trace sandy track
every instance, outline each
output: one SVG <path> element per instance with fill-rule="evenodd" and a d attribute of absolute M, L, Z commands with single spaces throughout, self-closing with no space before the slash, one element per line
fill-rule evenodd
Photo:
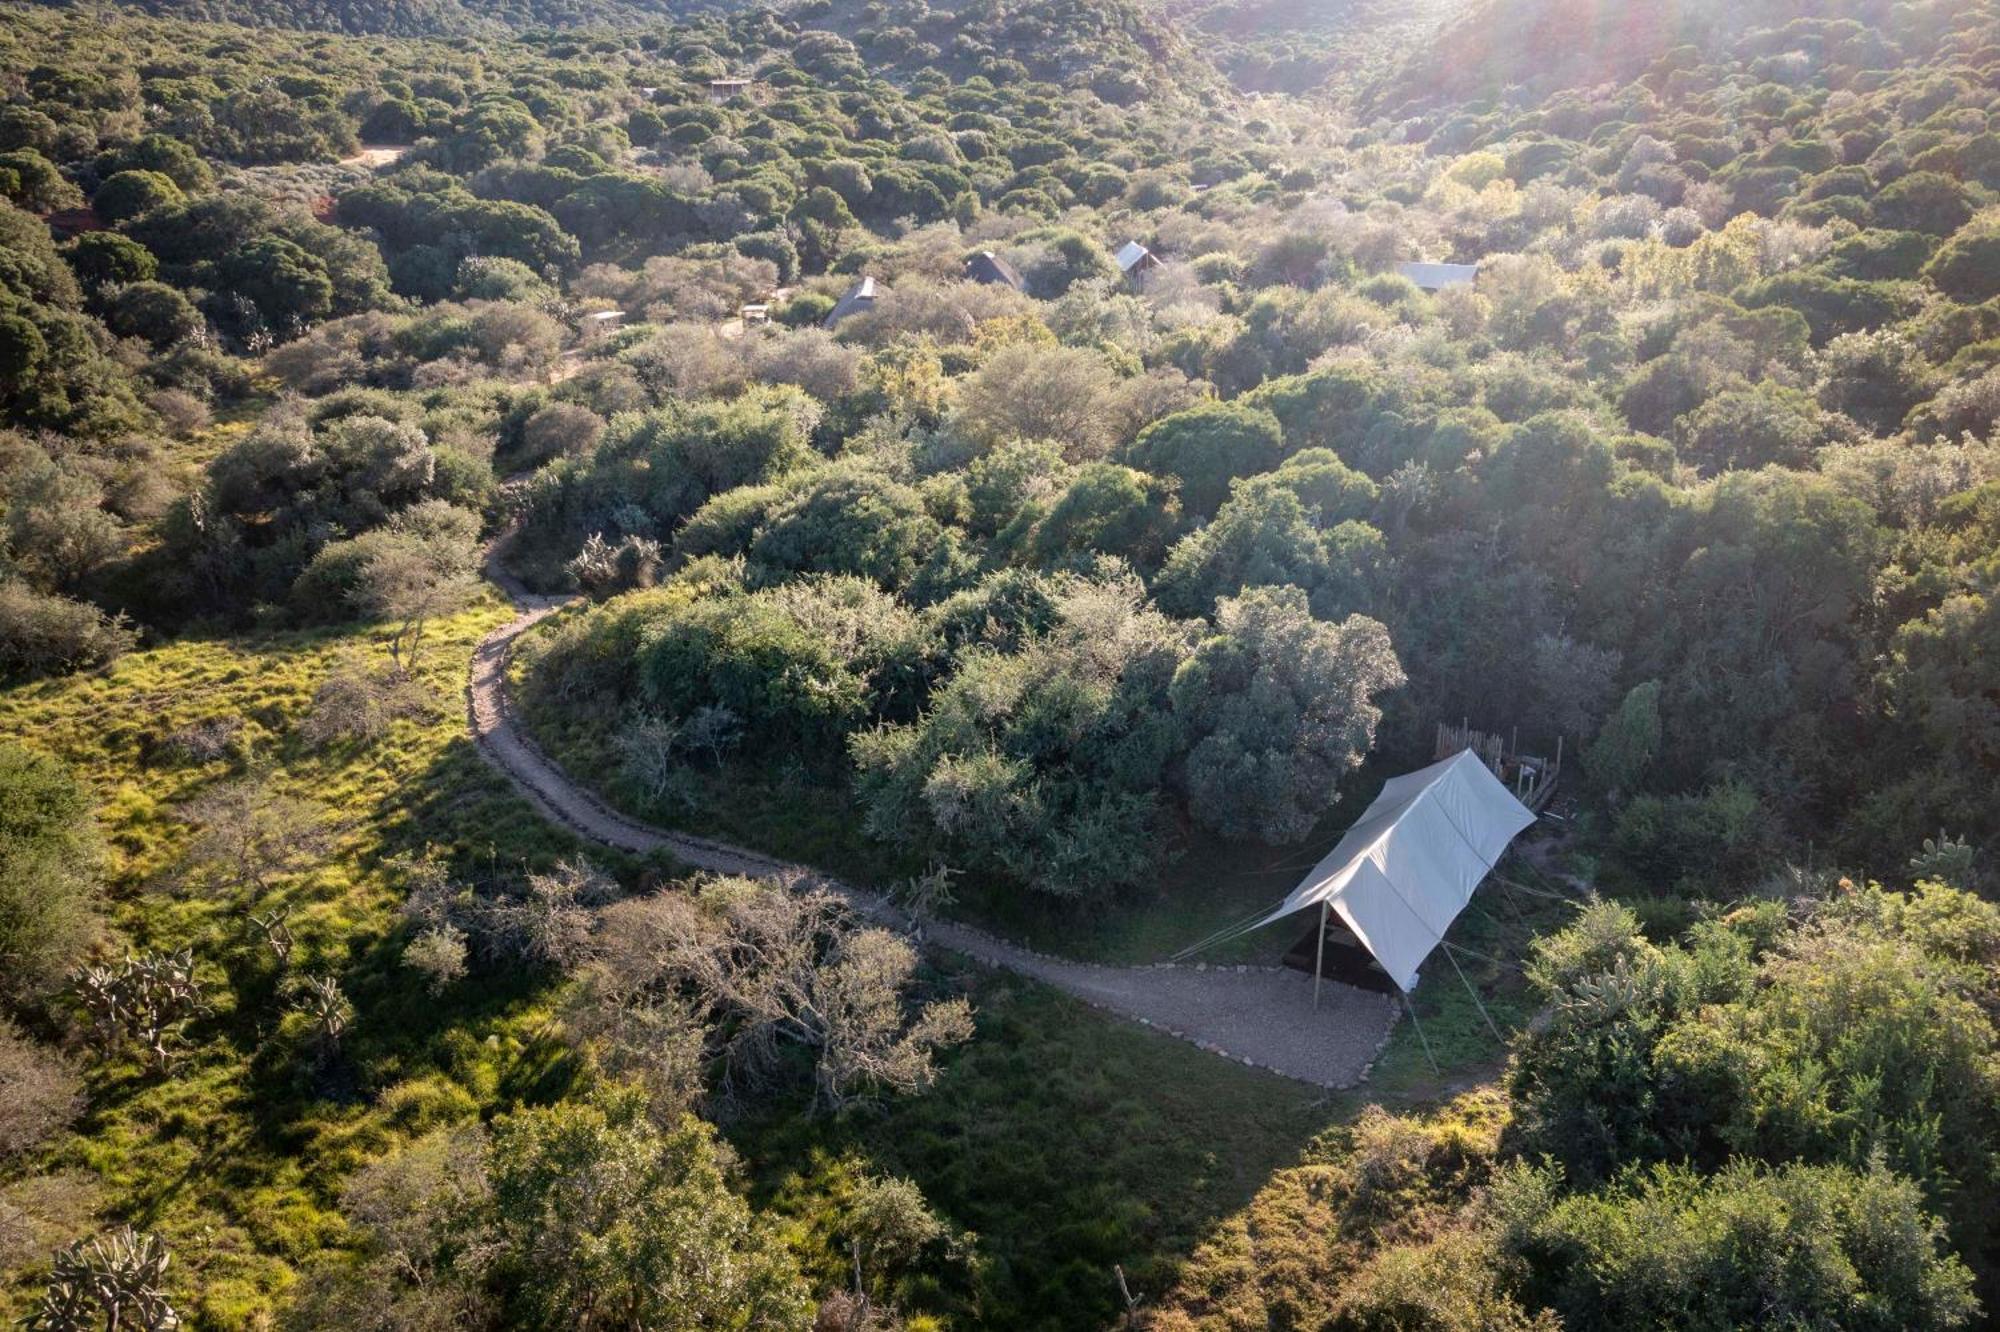
<path fill-rule="evenodd" d="M 914 921 L 882 896 L 810 869 L 717 841 L 660 829 L 621 814 L 571 778 L 537 747 L 511 712 L 505 683 L 509 650 L 521 634 L 570 600 L 532 595 L 489 554 L 487 575 L 514 603 L 520 615 L 482 640 L 473 656 L 467 694 L 470 725 L 480 751 L 546 816 L 593 842 L 641 854 L 662 849 L 696 869 L 823 886 L 844 896 L 858 912 L 984 964 L 1047 983 L 1091 1004 L 1197 1045 L 1217 1055 L 1322 1087 L 1341 1088 L 1360 1083 L 1387 1039 L 1400 1006 L 1387 996 L 1328 981 L 1315 1013 L 1309 976 L 1282 968 L 1194 964 L 1123 967 L 1093 965 L 1036 953 L 960 923 L 935 918 Z"/>
<path fill-rule="evenodd" d="M 361 167 L 370 170 L 381 170 L 398 162 L 412 150 L 412 145 L 374 144 L 364 144 L 355 154 L 340 160 L 340 165 Z"/>

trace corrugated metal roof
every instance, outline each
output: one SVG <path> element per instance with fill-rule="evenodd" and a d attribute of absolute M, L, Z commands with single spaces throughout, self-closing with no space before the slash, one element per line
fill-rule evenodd
<path fill-rule="evenodd" d="M 1129 273 L 1135 265 L 1151 257 L 1151 251 L 1135 240 L 1128 242 L 1115 253 L 1115 260 L 1122 271 Z"/>
<path fill-rule="evenodd" d="M 1479 266 L 1475 264 L 1460 264 L 1417 262 L 1404 262 L 1396 264 L 1396 272 L 1410 280 L 1424 290 L 1434 291 L 1449 286 L 1470 284 L 1475 281 Z"/>

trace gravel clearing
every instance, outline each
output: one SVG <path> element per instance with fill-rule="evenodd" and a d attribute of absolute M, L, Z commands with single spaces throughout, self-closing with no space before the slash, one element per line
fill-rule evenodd
<path fill-rule="evenodd" d="M 1314 1011 L 1310 976 L 1283 968 L 1196 964 L 1115 967 L 1090 964 L 1039 954 L 957 922 L 939 919 L 916 921 L 879 895 L 800 866 L 712 840 L 655 828 L 618 812 L 575 782 L 534 744 L 514 717 L 507 698 L 506 675 L 510 647 L 525 630 L 572 600 L 531 594 L 488 552 L 487 575 L 517 606 L 519 616 L 481 641 L 473 656 L 467 692 L 469 722 L 480 752 L 524 793 L 541 813 L 591 841 L 636 853 L 664 850 L 696 869 L 826 887 L 844 896 L 861 915 L 913 932 L 926 943 L 1046 983 L 1091 1004 L 1228 1059 L 1326 1088 L 1348 1088 L 1364 1080 L 1392 1029 L 1401 1007 L 1393 998 L 1328 980 Z"/>

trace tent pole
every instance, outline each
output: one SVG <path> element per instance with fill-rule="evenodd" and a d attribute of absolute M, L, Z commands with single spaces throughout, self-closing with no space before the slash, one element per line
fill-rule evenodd
<path fill-rule="evenodd" d="M 1496 1040 L 1504 1046 L 1505 1040 L 1477 992 L 1468 979 L 1456 959 L 1455 950 L 1446 942 L 1443 947 L 1454 968 Z"/>
<path fill-rule="evenodd" d="M 1432 1052 L 1417 1016 L 1409 994 L 1406 990 L 1402 996 L 1407 1011 L 1416 1030 L 1428 1061 L 1436 1074 L 1441 1076 L 1441 1070 Z"/>
<path fill-rule="evenodd" d="M 1320 1000 L 1320 991 L 1323 974 L 1324 947 L 1328 908 L 1327 900 L 1322 898 L 1315 966 L 1314 997 L 1314 1011 L 1318 1012 Z"/>

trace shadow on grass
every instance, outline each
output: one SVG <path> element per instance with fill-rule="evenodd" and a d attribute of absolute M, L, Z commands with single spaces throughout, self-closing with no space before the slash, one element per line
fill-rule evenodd
<path fill-rule="evenodd" d="M 308 910 L 332 911 L 336 925 L 303 937 L 290 974 L 329 973 L 338 980 L 355 1016 L 333 1059 L 317 1064 L 300 1031 L 287 1031 L 285 978 L 256 943 L 244 939 L 223 958 L 234 1000 L 225 1033 L 242 1061 L 232 1096 L 256 1170 L 268 1178 L 274 1158 L 300 1161 L 306 1181 L 329 1203 L 349 1170 L 388 1149 L 391 1139 L 499 1105 L 558 1098 L 576 1074 L 568 1046 L 556 1038 L 545 1009 L 554 978 L 530 968 L 484 965 L 437 995 L 402 961 L 407 932 L 399 914 L 402 886 L 393 860 L 436 846 L 468 882 L 512 880 L 578 850 L 574 838 L 544 822 L 481 760 L 468 738 L 441 743 L 420 775 L 403 774 L 373 808 L 360 812 L 367 833 L 351 852 L 351 872 Z M 291 763 L 309 772 L 314 756 L 296 753 Z"/>
<path fill-rule="evenodd" d="M 873 1113 L 812 1117 L 798 1099 L 765 1106 L 728 1129 L 751 1166 L 758 1200 L 797 1221 L 819 1278 L 834 1285 L 846 1279 L 844 1244 L 826 1200 L 853 1171 L 910 1177 L 952 1225 L 978 1234 L 974 1262 L 940 1279 L 932 1298 L 963 1327 L 1066 1329 L 1110 1325 L 1120 1308 L 1113 1268 L 1122 1264 L 1137 1292 L 1164 1290 L 1179 1264 L 1221 1219 L 1245 1205 L 1274 1170 L 1294 1162 L 1315 1134 L 1352 1111 L 1349 1102 L 1203 1054 L 1192 1047 L 1106 1016 L 1041 985 L 966 966 L 938 973 L 940 984 L 964 989 L 978 1009 L 977 1036 L 948 1058 L 937 1087 Z"/>
<path fill-rule="evenodd" d="M 1534 1017 L 1539 1004 L 1521 969 L 1533 938 L 1564 928 L 1575 921 L 1575 904 L 1546 895 L 1524 892 L 1495 877 L 1483 884 L 1446 936 L 1452 952 L 1439 948 L 1427 961 L 1413 999 L 1418 1024 L 1402 1020 L 1372 1073 L 1368 1091 L 1386 1104 L 1413 1106 L 1439 1101 L 1495 1079 L 1503 1071 L 1512 1038 Z"/>
<path fill-rule="evenodd" d="M 381 631 L 370 626 L 178 640 L 129 654 L 106 671 L 0 690 L 0 730 L 59 756 L 92 785 L 111 857 L 105 915 L 133 949 L 194 948 L 215 1012 L 192 1023 L 181 1064 L 165 1076 L 146 1071 L 127 1049 L 85 1063 L 91 1105 L 73 1133 L 6 1172 L 77 1170 L 92 1181 L 95 1212 L 163 1234 L 195 1299 L 191 1322 L 206 1327 L 267 1323 L 302 1263 L 350 1240 L 333 1209 L 353 1172 L 429 1129 L 564 1095 L 576 1072 L 549 1019 L 551 979 L 514 968 L 484 968 L 435 997 L 403 962 L 402 883 L 389 861 L 437 844 L 465 879 L 497 884 L 579 850 L 572 837 L 542 820 L 479 756 L 465 733 L 462 692 L 466 655 L 502 612 L 487 602 L 436 626 L 422 666 L 437 708 L 367 743 L 306 747 L 295 733 L 325 672 L 350 654 L 381 664 Z M 176 808 L 205 788 L 253 772 L 283 790 L 328 806 L 341 824 L 333 851 L 306 873 L 286 877 L 255 902 L 172 890 L 170 882 L 190 835 Z M 252 908 L 291 908 L 295 972 L 333 974 L 356 1010 L 335 1066 L 319 1070 L 297 1039 L 276 965 L 243 917 Z M 230 753 L 202 763 L 163 759 L 163 741 L 180 729 L 217 716 L 239 723 Z M 21 1273 L 0 1278 L 0 1319 L 28 1295 Z M 604 863 L 637 883 L 659 867 L 605 854 Z"/>

